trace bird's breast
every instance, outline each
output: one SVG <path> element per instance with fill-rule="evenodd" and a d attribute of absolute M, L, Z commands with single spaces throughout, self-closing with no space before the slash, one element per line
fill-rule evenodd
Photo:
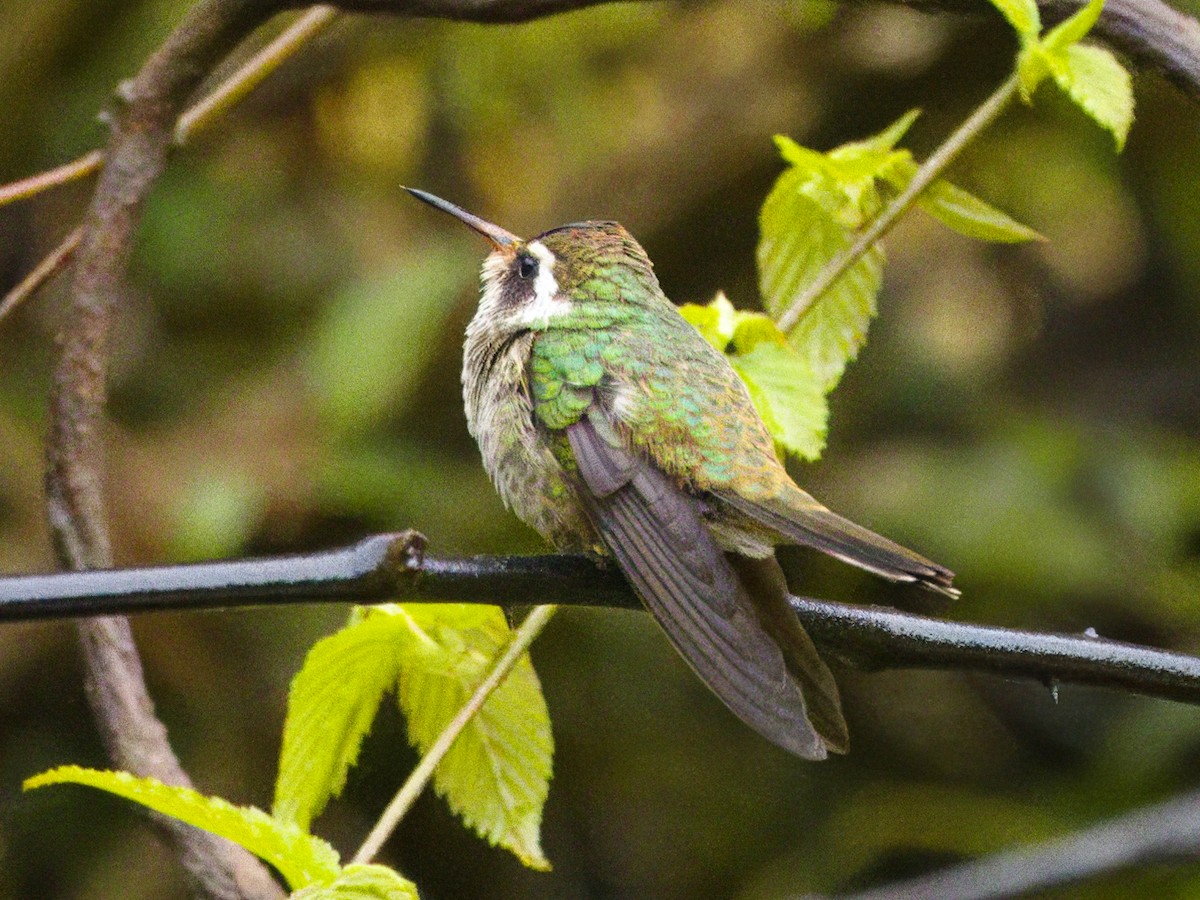
<path fill-rule="evenodd" d="M 594 532 L 575 493 L 575 489 L 555 457 L 545 436 L 535 427 L 528 378 L 528 367 L 534 335 L 529 331 L 501 337 L 488 334 L 474 323 L 468 330 L 463 369 L 464 404 L 468 428 L 480 448 L 483 464 L 506 506 L 559 550 L 590 550 L 596 543 Z"/>

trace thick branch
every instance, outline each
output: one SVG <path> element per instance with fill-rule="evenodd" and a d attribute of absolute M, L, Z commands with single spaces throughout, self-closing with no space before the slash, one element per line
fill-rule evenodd
<path fill-rule="evenodd" d="M 149 611 L 327 602 L 380 602 L 389 600 L 492 603 L 507 607 L 527 606 L 531 602 L 565 605 L 641 608 L 623 578 L 614 570 L 599 568 L 585 557 L 564 556 L 441 558 L 423 556 L 424 539 L 414 532 L 374 535 L 347 548 L 302 556 L 118 570 L 0 578 L 0 621 Z M 930 668 L 979 671 L 1058 682 L 1091 684 L 1200 705 L 1200 658 L 1088 636 L 1049 634 L 951 622 L 887 609 L 792 597 L 797 614 L 823 650 L 861 669 Z"/>

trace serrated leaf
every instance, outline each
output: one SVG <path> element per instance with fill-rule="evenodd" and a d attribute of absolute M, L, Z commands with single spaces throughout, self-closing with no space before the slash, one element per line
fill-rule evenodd
<path fill-rule="evenodd" d="M 359 617 L 342 630 L 317 642 L 309 652 L 301 670 L 293 680 L 289 695 L 274 803 L 274 816 L 307 829 L 313 818 L 320 814 L 330 797 L 340 795 L 349 769 L 355 764 L 363 739 L 370 730 L 384 693 L 394 685 L 400 669 L 401 643 L 409 638 L 403 621 L 384 616 Z"/>
<path fill-rule="evenodd" d="M 434 772 L 434 788 L 469 827 L 493 844 L 508 848 L 531 869 L 550 869 L 540 846 L 540 824 L 551 772 L 553 745 L 548 712 L 537 676 L 526 653 L 470 722 Z M 491 663 L 507 644 L 511 633 L 500 609 L 476 604 L 408 604 L 402 608 L 408 626 L 424 650 L 419 654 L 406 654 L 401 662 L 398 696 L 408 724 L 410 740 L 425 753 L 483 679 Z"/>
<path fill-rule="evenodd" d="M 416 885 L 388 867 L 375 864 L 351 864 L 346 867 L 332 883 L 306 887 L 292 894 L 288 900 L 419 900 Z"/>
<path fill-rule="evenodd" d="M 1051 72 L 1057 83 L 1084 112 L 1113 135 L 1118 151 L 1123 147 L 1134 117 L 1134 100 L 1130 74 L 1108 50 L 1097 46 L 1075 44 L 1066 48 L 1061 55 L 1051 57 Z"/>
<path fill-rule="evenodd" d="M 1081 9 L 1046 33 L 1041 40 L 1042 46 L 1050 53 L 1061 51 L 1079 42 L 1092 28 L 1098 20 L 1103 8 L 1105 0 L 1090 0 Z"/>
<path fill-rule="evenodd" d="M 948 227 L 968 237 L 1002 243 L 1014 243 L 1044 239 L 1038 232 L 1020 223 L 1003 212 L 961 188 L 941 179 L 935 181 L 923 192 L 918 200 L 920 206 Z"/>
<path fill-rule="evenodd" d="M 759 341 L 749 353 L 732 355 L 731 363 L 746 384 L 752 400 L 779 447 L 808 460 L 818 460 L 825 443 L 828 417 L 828 408 L 822 385 L 803 358 L 790 347 L 767 340 Z"/>
<path fill-rule="evenodd" d="M 152 778 L 139 778 L 124 772 L 103 771 L 68 765 L 29 778 L 23 783 L 26 790 L 54 784 L 73 783 L 94 787 L 136 802 L 152 810 L 229 839 L 274 866 L 293 890 L 316 884 L 331 882 L 340 872 L 338 854 L 328 843 L 307 833 L 294 823 L 281 821 L 254 807 L 239 807 L 219 798 L 205 796 L 189 788 L 166 785 Z"/>
<path fill-rule="evenodd" d="M 680 314 L 701 333 L 704 338 L 717 350 L 724 352 L 734 334 L 737 312 L 723 292 L 718 292 L 713 301 L 706 305 L 692 304 L 685 304 L 679 307 Z"/>
<path fill-rule="evenodd" d="M 1040 14 L 1035 0 L 991 0 L 992 4 L 998 9 L 1023 40 L 1037 36 L 1041 32 Z"/>
<path fill-rule="evenodd" d="M 794 170 L 784 171 L 760 211 L 761 236 L 757 253 L 761 293 L 768 310 L 776 317 L 791 306 L 828 262 L 850 246 L 854 233 L 842 225 L 832 214 L 803 192 L 801 176 Z M 876 297 L 881 284 L 883 252 L 877 244 L 852 265 L 810 308 L 804 310 L 789 339 L 827 394 L 837 383 L 847 363 L 857 355 L 876 309 Z"/>

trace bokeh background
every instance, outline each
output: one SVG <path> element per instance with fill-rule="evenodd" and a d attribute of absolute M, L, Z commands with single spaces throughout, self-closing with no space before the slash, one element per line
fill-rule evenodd
<path fill-rule="evenodd" d="M 540 540 L 500 506 L 464 426 L 459 387 L 460 339 L 475 302 L 481 242 L 400 192 L 401 182 L 431 189 L 523 234 L 586 217 L 618 218 L 641 238 L 673 300 L 706 302 L 719 289 L 754 307 L 756 212 L 781 167 L 770 138 L 780 131 L 821 150 L 875 131 L 915 105 L 926 109 L 909 142 L 922 157 L 1005 76 L 1016 45 L 1000 19 L 925 15 L 891 5 L 719 1 L 602 7 L 516 27 L 346 17 L 222 122 L 175 155 L 146 212 L 121 317 L 112 406 L 111 520 L 119 561 L 126 564 L 294 551 L 334 545 L 379 529 L 419 528 L 437 553 L 540 552 Z M 956 619 L 1108 636 L 1200 653 L 1200 110 L 1157 76 L 1137 77 L 1138 119 L 1121 157 L 1108 136 L 1046 90 L 1035 109 L 1013 109 L 955 166 L 954 178 L 1043 232 L 1048 243 L 1016 248 L 974 244 L 915 212 L 891 236 L 880 319 L 834 396 L 826 458 L 794 474 L 827 504 L 955 568 L 964 598 L 943 613 Z M 428 898 L 774 898 L 868 886 L 1077 828 L 1197 784 L 1200 710 L 1098 690 L 1062 688 L 957 673 L 840 671 L 854 750 L 822 765 L 799 763 L 743 727 L 693 678 L 642 613 L 568 610 L 533 648 L 558 740 L 543 842 L 556 870 L 538 875 L 466 832 L 433 795 L 422 798 L 386 851 Z M 59 763 L 106 764 L 83 695 L 72 626 L 61 622 L 0 629 L 0 897 L 169 898 L 185 891 L 173 859 L 128 804 L 78 787 L 19 795 L 20 779 Z M 345 620 L 343 606 L 145 616 L 134 621 L 151 687 L 182 760 L 203 790 L 268 807 L 288 684 L 310 644 Z M 9 181 L 70 159 L 104 140 L 96 113 L 184 13 L 182 0 L 0 3 L 0 180 Z M 0 572 L 45 571 L 53 566 L 40 496 L 49 360 L 63 297 L 59 284 L 0 326 Z M 349 854 L 414 763 L 398 712 L 386 706 L 346 791 L 315 827 Z M 76 223 L 89 191 L 78 184 L 0 211 L 0 282 L 13 284 Z M 927 598 L 798 551 L 787 558 L 796 590 L 822 597 L 927 609 Z M 1149 867 L 1052 896 L 1196 896 L 1200 864 Z"/>

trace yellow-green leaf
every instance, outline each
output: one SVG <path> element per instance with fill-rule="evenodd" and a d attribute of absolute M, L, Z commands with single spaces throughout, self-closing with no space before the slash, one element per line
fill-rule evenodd
<path fill-rule="evenodd" d="M 679 311 L 684 318 L 697 329 L 706 340 L 718 350 L 724 352 L 734 334 L 738 314 L 724 293 L 720 291 L 713 300 L 707 305 L 685 304 L 679 307 Z"/>
<path fill-rule="evenodd" d="M 100 789 L 131 800 L 157 812 L 229 839 L 271 864 L 280 872 L 293 890 L 333 881 L 340 871 L 338 854 L 329 844 L 307 833 L 294 823 L 278 820 L 257 808 L 235 806 L 222 799 L 203 795 L 189 788 L 166 785 L 152 778 L 139 778 L 125 772 L 103 771 L 68 765 L 28 778 L 23 785 L 26 790 L 54 784 L 75 783 Z"/>
<path fill-rule="evenodd" d="M 1041 32 L 1040 14 L 1035 0 L 990 0 L 993 4 L 1004 16 L 1023 40 L 1035 37 Z"/>
<path fill-rule="evenodd" d="M 1061 56 L 1052 57 L 1051 71 L 1056 82 L 1084 112 L 1113 135 L 1118 151 L 1123 148 L 1134 114 L 1134 100 L 1130 74 L 1108 50 L 1095 46 L 1074 44 L 1065 48 Z"/>
<path fill-rule="evenodd" d="M 1088 34 L 1097 21 L 1102 11 L 1105 0 L 1088 0 L 1090 1 L 1074 14 L 1047 32 L 1041 40 L 1042 46 L 1050 53 L 1061 51 L 1077 43 Z"/>
<path fill-rule="evenodd" d="M 274 803 L 274 816 L 307 829 L 312 819 L 320 814 L 330 797 L 339 795 L 357 758 L 363 738 L 369 732 L 385 692 L 394 686 L 399 672 L 402 644 L 410 638 L 403 622 L 384 616 L 367 616 L 356 619 L 340 631 L 314 644 L 301 670 L 293 680 L 288 701 Z"/>
<path fill-rule="evenodd" d="M 850 246 L 855 233 L 838 221 L 835 213 L 823 207 L 803 190 L 803 176 L 794 169 L 783 172 L 760 211 L 761 236 L 757 253 L 761 292 L 768 310 L 777 317 L 790 307 L 828 262 Z M 875 311 L 876 297 L 881 284 L 883 252 L 878 245 L 868 251 L 803 313 L 788 338 L 826 393 L 836 385 L 847 363 L 857 355 Z"/>
<path fill-rule="evenodd" d="M 289 900 L 419 900 L 416 885 L 388 867 L 375 864 L 351 864 L 346 867 L 332 883 L 307 887 L 292 894 Z"/>
<path fill-rule="evenodd" d="M 822 385 L 806 362 L 791 347 L 768 340 L 759 340 L 749 352 L 732 356 L 730 361 L 747 386 L 750 396 L 779 448 L 809 460 L 818 459 L 824 447 L 827 429 L 828 409 Z"/>
<path fill-rule="evenodd" d="M 881 155 L 893 150 L 900 140 L 904 137 L 921 114 L 921 109 L 915 108 L 906 112 L 894 122 L 876 134 L 861 141 L 848 143 L 830 152 L 830 156 L 834 158 L 851 153 L 855 150 L 869 150 Z"/>
<path fill-rule="evenodd" d="M 1019 81 L 1020 94 L 1023 101 L 1028 104 L 1032 102 L 1032 98 L 1041 82 L 1050 74 L 1050 65 L 1046 52 L 1039 42 L 1033 41 L 1026 46 L 1018 55 L 1017 70 Z"/>
<path fill-rule="evenodd" d="M 996 242 L 1015 243 L 1033 240 L 1045 240 L 1039 233 L 963 189 L 943 180 L 936 180 L 924 191 L 918 200 L 920 206 L 948 227 L 969 237 Z"/>
<path fill-rule="evenodd" d="M 529 867 L 544 870 L 550 868 L 540 846 L 540 825 L 552 767 L 553 743 L 548 712 L 537 677 L 527 653 L 476 714 L 435 771 L 434 787 L 469 827 L 493 844 L 508 848 Z M 409 604 L 398 609 L 421 652 L 402 657 L 398 694 L 412 742 L 425 753 L 470 696 L 509 641 L 511 632 L 500 609 L 476 604 Z"/>

